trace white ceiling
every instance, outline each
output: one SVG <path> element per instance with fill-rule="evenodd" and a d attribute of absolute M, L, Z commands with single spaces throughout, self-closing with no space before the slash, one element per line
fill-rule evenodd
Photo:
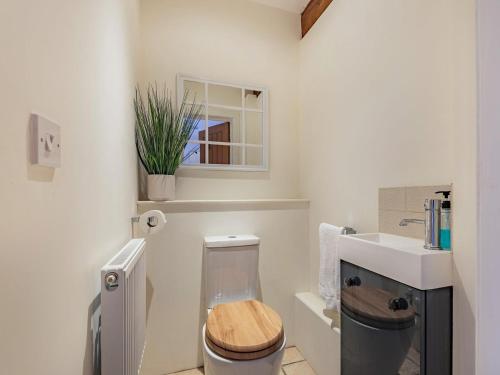
<path fill-rule="evenodd" d="M 295 13 L 300 14 L 304 10 L 306 6 L 309 2 L 309 0 L 251 0 L 253 1 L 261 3 L 269 6 L 278 8 L 286 10 Z"/>

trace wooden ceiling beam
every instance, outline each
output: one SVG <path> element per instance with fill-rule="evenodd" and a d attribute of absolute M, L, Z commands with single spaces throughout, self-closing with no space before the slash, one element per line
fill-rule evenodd
<path fill-rule="evenodd" d="M 331 4 L 333 0 L 310 0 L 307 6 L 303 12 L 301 16 L 302 34 L 303 38 L 312 27 L 327 8 Z"/>

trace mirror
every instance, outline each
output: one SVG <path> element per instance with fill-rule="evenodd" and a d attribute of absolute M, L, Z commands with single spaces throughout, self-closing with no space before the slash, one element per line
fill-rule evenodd
<path fill-rule="evenodd" d="M 231 84 L 227 84 L 194 78 L 178 76 L 178 100 L 182 101 L 182 96 L 186 91 L 189 103 L 195 102 L 204 104 L 202 116 L 184 152 L 184 159 L 183 166 L 190 167 L 242 170 L 266 170 L 268 165 L 267 156 L 267 140 L 265 136 L 267 129 L 267 108 L 266 104 L 268 93 L 265 88 L 252 88 Z"/>
<path fill-rule="evenodd" d="M 262 106 L 263 98 L 262 91 L 256 90 L 250 90 L 246 89 L 245 92 L 245 108 L 247 109 L 251 109 L 262 110 Z"/>
<path fill-rule="evenodd" d="M 208 91 L 209 101 L 211 105 L 216 105 L 236 107 L 242 107 L 242 89 L 234 87 L 220 85 L 208 84 Z"/>
<path fill-rule="evenodd" d="M 192 81 L 187 81 L 186 80 L 184 88 L 186 89 L 184 90 L 188 92 L 187 102 L 192 103 L 196 101 L 197 103 L 201 103 L 205 102 L 205 86 L 203 83 Z"/>

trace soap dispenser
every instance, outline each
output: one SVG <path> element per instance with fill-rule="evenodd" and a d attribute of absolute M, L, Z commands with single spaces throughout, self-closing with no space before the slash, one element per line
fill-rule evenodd
<path fill-rule="evenodd" d="M 442 250 L 451 250 L 451 202 L 449 198 L 451 191 L 439 191 L 435 194 L 442 194 L 446 198 L 442 201 L 441 212 L 440 235 L 440 246 Z"/>

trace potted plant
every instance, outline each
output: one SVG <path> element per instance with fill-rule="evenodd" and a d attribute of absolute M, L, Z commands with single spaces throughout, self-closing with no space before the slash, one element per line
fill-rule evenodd
<path fill-rule="evenodd" d="M 148 199 L 155 201 L 175 200 L 175 173 L 180 164 L 191 155 L 185 155 L 184 150 L 199 122 L 202 109 L 201 105 L 194 103 L 187 103 L 187 91 L 184 95 L 180 109 L 175 105 L 170 94 L 164 89 L 159 91 L 157 86 L 148 85 L 147 97 L 143 98 L 140 89 L 136 88 L 136 95 L 134 101 L 134 106 L 136 118 L 136 125 L 135 130 L 137 151 L 141 162 L 148 174 L 147 183 Z"/>

